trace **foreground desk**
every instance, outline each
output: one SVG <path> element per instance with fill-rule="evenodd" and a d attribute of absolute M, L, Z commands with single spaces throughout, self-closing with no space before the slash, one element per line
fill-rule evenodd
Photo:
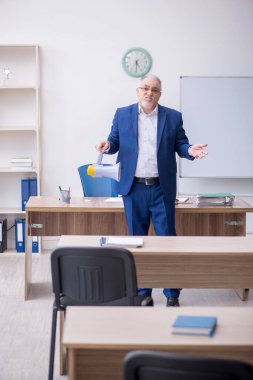
<path fill-rule="evenodd" d="M 240 360 L 253 365 L 253 329 L 252 308 L 233 307 L 201 308 L 170 308 L 156 307 L 152 308 L 128 307 L 68 307 L 64 324 L 63 345 L 68 349 L 68 370 L 69 380 L 82 380 L 86 379 L 93 380 L 122 380 L 123 362 L 124 356 L 130 351 L 138 349 L 146 349 L 175 352 L 197 355 L 221 357 Z M 205 336 L 173 335 L 170 329 L 178 314 L 218 316 L 218 325 L 215 333 L 212 338 Z"/>
<path fill-rule="evenodd" d="M 144 243 L 142 248 L 127 248 L 133 253 L 136 265 L 138 283 L 138 287 L 143 288 L 161 288 L 165 287 L 182 288 L 253 288 L 253 237 L 220 237 L 178 236 L 174 237 L 162 236 L 147 236 L 143 238 Z M 61 236 L 58 246 L 99 246 L 99 236 Z"/>
<path fill-rule="evenodd" d="M 104 235 L 128 235 L 122 201 L 114 199 L 110 201 L 106 198 L 92 198 L 78 197 L 72 198 L 70 204 L 64 204 L 55 197 L 39 196 L 30 198 L 26 206 L 26 242 L 25 265 L 25 299 L 28 299 L 29 287 L 32 280 L 32 256 L 31 252 L 28 248 L 28 236 L 50 236 L 73 235 L 93 235 L 97 234 Z M 181 204 L 176 206 L 176 226 L 178 235 L 201 236 L 244 236 L 246 233 L 246 212 L 253 212 L 253 207 L 239 198 L 236 198 L 233 207 L 209 206 L 200 208 L 195 205 L 194 199 L 190 199 L 189 203 Z M 153 234 L 152 228 L 150 233 Z"/>

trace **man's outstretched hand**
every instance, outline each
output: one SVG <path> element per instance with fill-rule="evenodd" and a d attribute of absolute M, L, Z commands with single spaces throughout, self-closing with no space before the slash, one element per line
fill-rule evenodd
<path fill-rule="evenodd" d="M 202 158 L 206 156 L 209 153 L 203 149 L 209 145 L 207 144 L 194 144 L 196 145 L 192 145 L 189 150 L 189 154 L 193 157 L 199 159 L 197 158 Z"/>

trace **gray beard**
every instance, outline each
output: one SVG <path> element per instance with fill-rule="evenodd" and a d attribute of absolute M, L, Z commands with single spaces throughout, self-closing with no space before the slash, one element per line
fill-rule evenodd
<path fill-rule="evenodd" d="M 142 104 L 143 108 L 150 110 L 154 109 L 154 105 L 152 103 L 145 101 L 143 101 Z"/>

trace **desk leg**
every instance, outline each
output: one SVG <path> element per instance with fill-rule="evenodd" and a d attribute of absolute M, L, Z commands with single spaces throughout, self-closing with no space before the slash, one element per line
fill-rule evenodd
<path fill-rule="evenodd" d="M 76 352 L 75 354 L 75 349 L 69 349 L 67 350 L 68 364 L 68 376 L 69 380 L 76 380 L 76 373 L 75 366 L 76 368 L 75 358 Z"/>
<path fill-rule="evenodd" d="M 246 301 L 248 297 L 249 289 L 234 289 L 234 290 L 239 297 L 242 301 Z"/>
<path fill-rule="evenodd" d="M 26 214 L 26 228 L 25 247 L 25 277 L 24 282 L 25 280 L 24 287 L 24 300 L 28 300 L 29 290 L 32 278 L 32 254 L 31 250 L 29 246 L 29 240 L 28 236 L 29 230 L 29 216 L 27 211 Z"/>

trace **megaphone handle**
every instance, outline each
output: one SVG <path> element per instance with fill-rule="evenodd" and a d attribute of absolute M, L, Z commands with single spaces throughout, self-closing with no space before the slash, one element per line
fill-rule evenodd
<path fill-rule="evenodd" d="M 103 153 L 101 151 L 98 155 L 97 162 L 97 163 L 99 166 L 102 162 L 103 157 Z"/>

